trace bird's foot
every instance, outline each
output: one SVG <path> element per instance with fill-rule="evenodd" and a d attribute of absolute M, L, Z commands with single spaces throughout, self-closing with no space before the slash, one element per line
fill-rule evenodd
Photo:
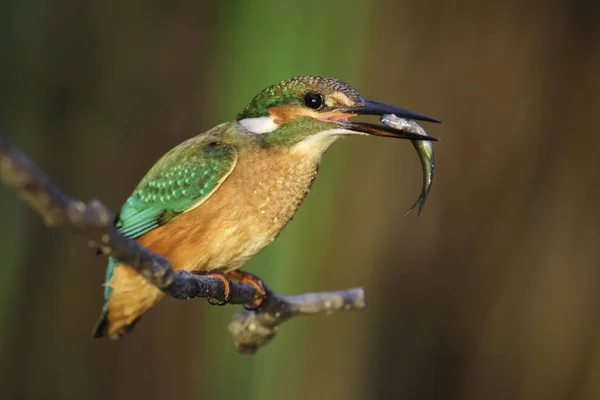
<path fill-rule="evenodd" d="M 243 306 L 248 310 L 254 310 L 258 309 L 262 306 L 266 299 L 268 295 L 263 282 L 262 279 L 253 274 L 246 272 L 237 270 L 226 273 L 231 278 L 237 280 L 242 283 L 247 283 L 253 286 L 256 290 L 256 294 L 254 300 L 251 304 Z"/>
<path fill-rule="evenodd" d="M 208 297 L 207 300 L 210 305 L 222 306 L 228 303 L 230 298 L 231 288 L 231 281 L 230 277 L 222 272 L 216 271 L 218 272 L 201 272 L 197 271 L 193 274 L 201 275 L 210 276 L 218 279 L 222 281 L 224 285 L 224 299 L 220 300 L 215 298 Z"/>

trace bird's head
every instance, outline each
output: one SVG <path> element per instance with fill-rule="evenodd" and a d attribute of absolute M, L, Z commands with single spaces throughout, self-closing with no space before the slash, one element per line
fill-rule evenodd
<path fill-rule="evenodd" d="M 291 146 L 312 138 L 311 142 L 332 142 L 338 137 L 354 134 L 383 136 L 415 140 L 435 140 L 437 139 L 392 128 L 384 125 L 355 122 L 349 122 L 349 118 L 359 115 L 375 115 L 394 114 L 402 118 L 440 123 L 440 121 L 425 115 L 363 98 L 356 90 L 349 85 L 337 79 L 322 77 L 305 76 L 289 79 L 269 87 L 260 92 L 238 116 L 238 123 L 250 133 L 260 135 L 264 138 L 265 143 L 272 145 Z"/>

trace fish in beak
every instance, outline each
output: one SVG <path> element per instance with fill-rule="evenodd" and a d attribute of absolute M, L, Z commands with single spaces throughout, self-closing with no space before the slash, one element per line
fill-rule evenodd
<path fill-rule="evenodd" d="M 437 123 L 441 123 L 441 121 L 423 114 L 398 107 L 393 106 L 367 99 L 363 99 L 362 104 L 355 107 L 340 108 L 334 111 L 342 115 L 375 115 L 381 117 L 385 115 L 393 115 L 408 120 L 413 120 Z M 437 138 L 417 133 L 414 130 L 408 129 L 401 124 L 396 127 L 392 126 L 350 121 L 339 121 L 340 125 L 345 129 L 377 136 L 389 137 L 421 141 L 437 141 Z"/>

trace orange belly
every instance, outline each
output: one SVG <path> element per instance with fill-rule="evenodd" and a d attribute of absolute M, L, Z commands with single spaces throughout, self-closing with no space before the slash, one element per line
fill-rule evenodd
<path fill-rule="evenodd" d="M 268 150 L 260 149 L 241 154 L 235 169 L 216 192 L 202 204 L 164 225 L 149 232 L 137 240 L 145 246 L 169 259 L 174 268 L 189 271 L 232 270 L 240 268 L 245 262 L 271 242 L 284 227 L 305 197 L 316 174 L 319 159 L 286 150 Z M 113 337 L 133 322 L 164 295 L 147 282 L 129 266 L 117 265 L 108 284 L 113 289 L 107 306 L 108 332 Z"/>

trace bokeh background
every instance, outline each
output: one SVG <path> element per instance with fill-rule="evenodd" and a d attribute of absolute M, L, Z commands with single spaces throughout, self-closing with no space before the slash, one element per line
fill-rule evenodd
<path fill-rule="evenodd" d="M 234 116 L 261 88 L 295 75 L 329 75 L 349 82 L 367 97 L 413 109 L 443 119 L 444 125 L 425 125 L 430 134 L 443 138 L 437 145 L 437 175 L 422 217 L 402 215 L 420 192 L 421 170 L 411 143 L 377 138 L 350 138 L 334 146 L 326 156 L 311 194 L 279 239 L 246 266 L 279 292 L 291 293 L 365 286 L 370 306 L 363 312 L 295 319 L 285 324 L 276 340 L 253 357 L 236 354 L 226 327 L 235 307 L 210 307 L 203 301 L 165 300 L 147 314 L 130 337 L 118 342 L 90 340 L 90 334 L 101 307 L 105 258 L 95 256 L 82 238 L 62 230 L 51 230 L 7 188 L 0 187 L 0 394 L 3 399 L 519 399 L 600 399 L 600 122 L 600 2 L 579 0 L 530 3 L 519 1 L 285 1 L 77 1 L 3 0 L 0 4 L 0 124 L 10 137 L 68 192 L 82 199 L 98 198 L 116 210 L 152 163 L 171 146 Z"/>

